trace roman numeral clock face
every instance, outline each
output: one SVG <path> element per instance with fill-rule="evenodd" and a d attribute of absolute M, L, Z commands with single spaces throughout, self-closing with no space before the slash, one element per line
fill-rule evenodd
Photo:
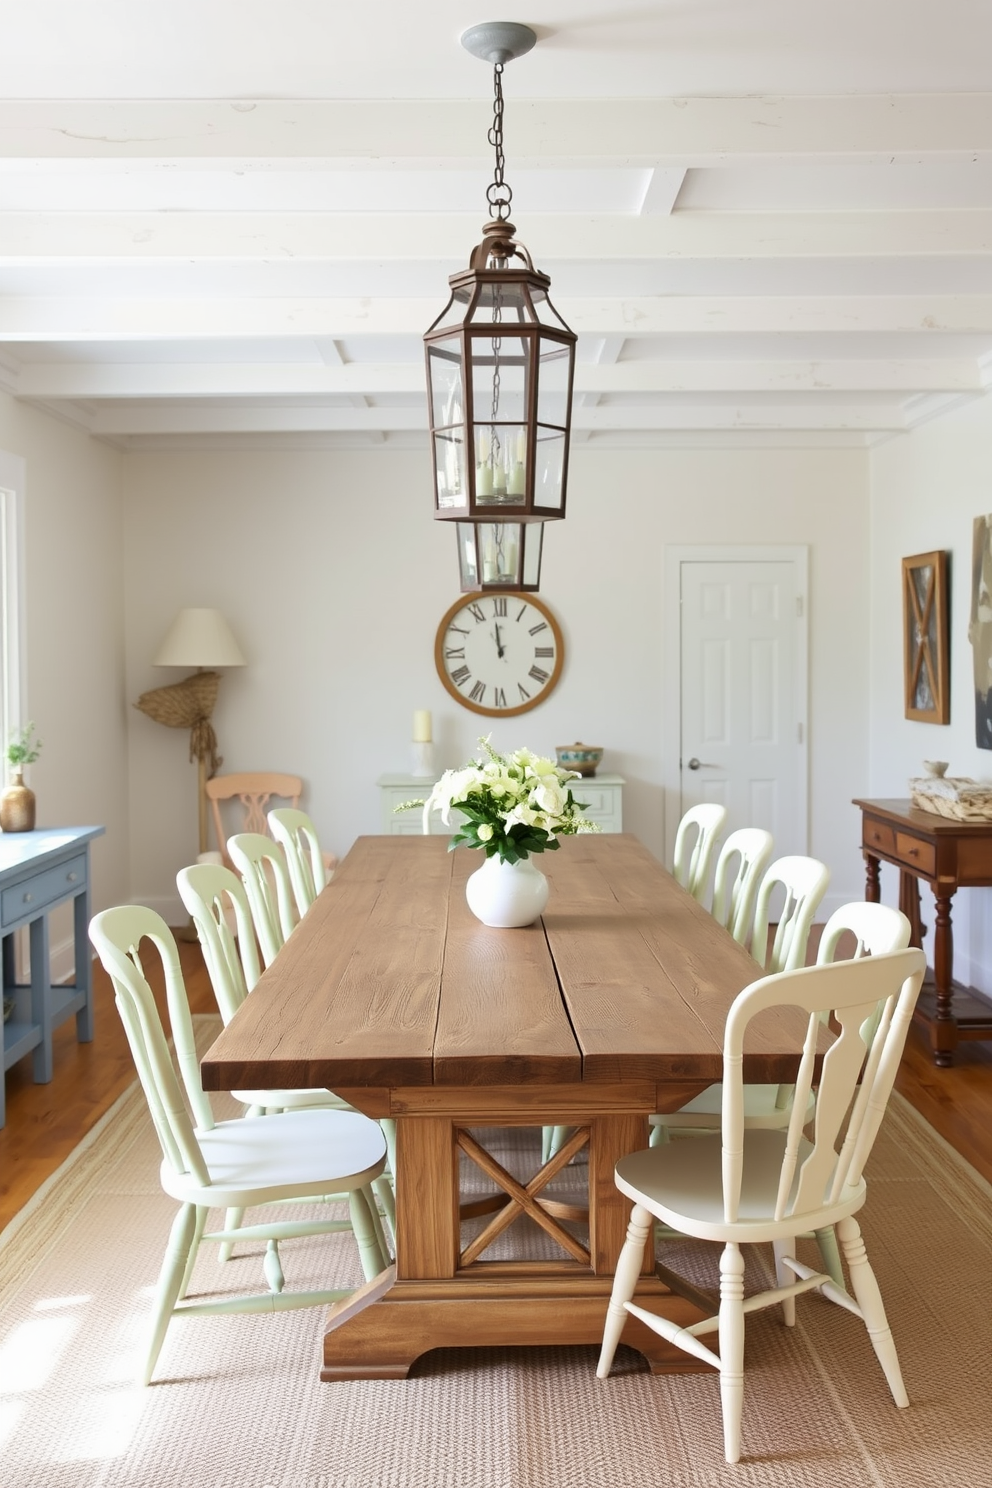
<path fill-rule="evenodd" d="M 553 614 L 533 594 L 489 593 L 459 599 L 443 618 L 437 632 L 435 651 L 436 668 L 447 690 L 459 703 L 475 712 L 489 716 L 520 714 L 545 700 L 560 678 L 564 657 L 562 635 Z"/>

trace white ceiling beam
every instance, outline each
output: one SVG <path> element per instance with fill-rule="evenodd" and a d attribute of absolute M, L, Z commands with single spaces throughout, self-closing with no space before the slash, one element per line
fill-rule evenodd
<path fill-rule="evenodd" d="M 878 96 L 513 100 L 513 160 L 519 165 L 555 166 L 600 162 L 680 168 L 756 160 L 820 159 L 889 162 L 940 158 L 969 160 L 992 149 L 992 96 L 988 94 L 922 94 Z M 266 159 L 391 169 L 406 162 L 437 169 L 490 159 L 485 133 L 489 120 L 489 101 L 393 99 L 344 100 L 0 100 L 0 156 L 17 159 Z"/>
<path fill-rule="evenodd" d="M 688 171 L 680 168 L 667 168 L 656 167 L 651 170 L 639 210 L 642 215 L 660 214 L 670 215 Z"/>
<path fill-rule="evenodd" d="M 205 298 L 110 298 L 100 295 L 0 296 L 0 343 L 72 341 L 97 344 L 110 341 L 283 338 L 329 341 L 356 336 L 421 335 L 436 317 L 443 302 L 443 289 L 436 298 L 301 298 L 297 297 Z M 881 296 L 669 296 L 604 299 L 554 298 L 567 323 L 580 335 L 622 339 L 653 335 L 778 335 L 832 333 L 992 332 L 992 295 L 923 295 Z"/>
<path fill-rule="evenodd" d="M 87 363 L 24 363 L 16 375 L 17 396 L 34 399 L 106 400 L 345 396 L 361 407 L 366 396 L 381 394 L 425 396 L 424 372 L 420 364 L 327 366 L 280 363 Z M 692 359 L 581 364 L 575 368 L 575 394 L 616 395 L 645 393 L 846 392 L 890 393 L 982 391 L 987 379 L 975 359 L 950 360 L 722 360 L 709 362 Z"/>
<path fill-rule="evenodd" d="M 155 434 L 258 432 L 377 432 L 411 431 L 422 436 L 426 450 L 428 437 L 421 408 L 355 409 L 284 405 L 225 406 L 163 402 L 156 404 L 101 404 L 87 424 L 93 434 L 106 437 Z M 902 432 L 906 427 L 906 419 L 898 402 L 870 406 L 805 403 L 802 407 L 770 401 L 741 407 L 727 402 L 674 408 L 660 405 L 630 409 L 599 406 L 575 411 L 575 427 L 579 430 L 628 433 L 657 430 L 764 430 Z"/>
<path fill-rule="evenodd" d="M 459 264 L 481 233 L 477 214 L 248 213 L 107 213 L 0 213 L 0 266 L 92 264 L 301 261 L 452 262 Z M 538 214 L 527 219 L 525 241 L 536 261 L 554 275 L 553 265 L 589 261 L 662 261 L 666 259 L 755 260 L 992 255 L 992 209 L 814 213 L 677 212 L 669 216 Z"/>

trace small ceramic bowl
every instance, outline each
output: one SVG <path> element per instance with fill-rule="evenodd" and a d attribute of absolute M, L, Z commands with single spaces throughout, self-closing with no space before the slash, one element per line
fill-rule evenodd
<path fill-rule="evenodd" d="M 934 777 L 940 778 L 944 776 L 948 768 L 948 762 L 944 761 L 936 761 L 924 760 L 923 763 L 927 775 Z"/>
<path fill-rule="evenodd" d="M 579 742 L 564 746 L 556 746 L 556 755 L 558 766 L 573 771 L 584 777 L 594 776 L 597 767 L 602 759 L 604 749 L 600 746 L 589 746 Z"/>

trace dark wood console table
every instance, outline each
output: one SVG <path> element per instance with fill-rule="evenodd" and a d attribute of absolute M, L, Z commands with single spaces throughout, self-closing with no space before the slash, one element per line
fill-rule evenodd
<path fill-rule="evenodd" d="M 879 902 L 880 861 L 887 861 L 900 869 L 899 905 L 912 924 L 912 944 L 920 946 L 923 932 L 920 915 L 919 880 L 927 882 L 933 891 L 935 907 L 933 990 L 922 993 L 916 1016 L 928 1029 L 936 1065 L 945 1067 L 953 1064 L 953 1053 L 959 1039 L 992 1039 L 992 1005 L 970 995 L 958 995 L 956 1012 L 952 987 L 953 951 L 951 900 L 958 887 L 992 887 L 992 822 L 970 823 L 954 821 L 917 808 L 908 800 L 854 800 L 862 815 L 862 846 L 866 864 L 866 900 Z"/>

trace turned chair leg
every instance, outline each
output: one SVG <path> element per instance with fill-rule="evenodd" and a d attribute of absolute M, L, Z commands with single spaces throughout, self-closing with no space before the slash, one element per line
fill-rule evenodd
<path fill-rule="evenodd" d="M 720 1382 L 726 1462 L 731 1463 L 739 1461 L 744 1382 L 743 1370 L 745 1321 L 743 1308 L 744 1288 L 744 1259 L 739 1245 L 729 1241 L 723 1251 L 720 1264 L 721 1280 L 719 1318 Z"/>
<path fill-rule="evenodd" d="M 861 1309 L 871 1342 L 884 1374 L 896 1405 L 901 1408 L 908 1406 L 909 1402 L 902 1376 L 897 1354 L 876 1278 L 868 1260 L 859 1225 L 852 1215 L 841 1220 L 836 1227 L 839 1241 L 849 1270 L 852 1290 Z"/>
<path fill-rule="evenodd" d="M 607 1378 L 628 1315 L 624 1306 L 633 1296 L 641 1268 L 646 1244 L 653 1227 L 653 1217 L 647 1209 L 640 1205 L 634 1205 L 625 1242 L 618 1259 L 611 1296 L 606 1317 L 602 1347 L 596 1373 L 599 1378 Z"/>

